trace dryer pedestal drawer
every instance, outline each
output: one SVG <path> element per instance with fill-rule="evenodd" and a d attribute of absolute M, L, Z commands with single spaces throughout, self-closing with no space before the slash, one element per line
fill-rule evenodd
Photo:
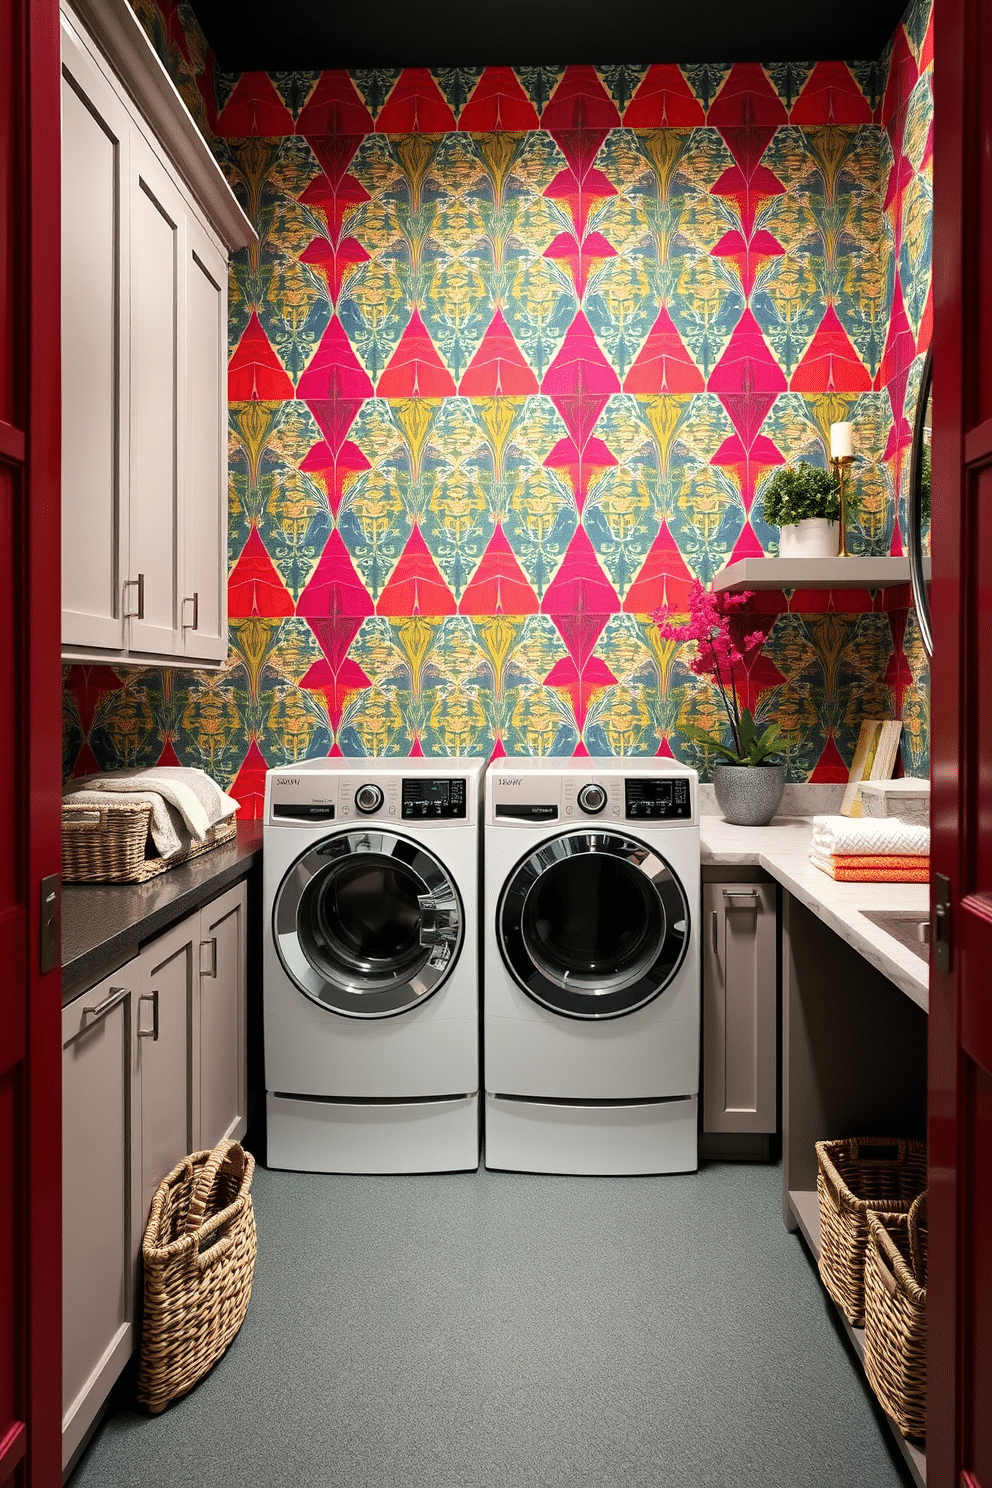
<path fill-rule="evenodd" d="M 485 1164 L 488 1169 L 586 1175 L 620 1175 L 689 1172 L 697 1169 L 697 1097 L 652 1102 L 620 1104 L 536 1101 L 485 1094 Z"/>
<path fill-rule="evenodd" d="M 474 1094 L 438 1100 L 373 1102 L 302 1098 L 269 1093 L 267 1097 L 267 1167 L 314 1172 L 380 1174 L 476 1170 L 479 1163 L 479 1095 Z"/>

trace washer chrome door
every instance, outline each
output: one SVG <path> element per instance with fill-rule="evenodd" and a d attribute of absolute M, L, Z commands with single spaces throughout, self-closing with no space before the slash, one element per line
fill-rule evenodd
<path fill-rule="evenodd" d="M 299 990 L 320 1005 L 339 1014 L 364 1019 L 388 1017 L 411 1009 L 439 989 L 455 967 L 464 937 L 464 916 L 458 892 L 442 863 L 424 847 L 403 836 L 388 832 L 352 831 L 328 837 L 302 854 L 290 868 L 277 891 L 273 908 L 273 932 L 280 961 Z"/>
<path fill-rule="evenodd" d="M 685 956 L 690 928 L 689 900 L 675 872 L 659 853 L 635 838 L 621 833 L 584 831 L 550 838 L 517 864 L 505 884 L 497 910 L 497 935 L 504 961 L 523 992 L 553 1012 L 576 1018 L 603 1019 L 629 1014 L 657 997 L 673 979 Z"/>

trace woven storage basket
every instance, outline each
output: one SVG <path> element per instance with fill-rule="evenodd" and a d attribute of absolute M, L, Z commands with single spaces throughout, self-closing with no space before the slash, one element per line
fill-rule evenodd
<path fill-rule="evenodd" d="M 906 1217 L 895 1218 L 873 1212 L 868 1213 L 869 1237 L 865 1260 L 865 1371 L 878 1399 L 904 1436 L 923 1438 L 926 1433 L 926 1362 L 927 1198 L 926 1191 L 915 1200 Z"/>
<path fill-rule="evenodd" d="M 817 1184 L 820 1222 L 820 1274 L 826 1288 L 853 1326 L 864 1326 L 864 1259 L 868 1236 L 867 1213 L 871 1209 L 895 1216 L 906 1215 L 911 1205 L 927 1184 L 926 1147 L 922 1142 L 888 1137 L 862 1137 L 816 1142 Z"/>
<path fill-rule="evenodd" d="M 255 1161 L 237 1142 L 223 1141 L 212 1151 L 194 1152 L 175 1167 L 156 1190 L 143 1240 L 144 1312 L 137 1389 L 138 1400 L 158 1414 L 172 1400 L 188 1392 L 222 1355 L 244 1321 L 250 1297 L 256 1254 L 256 1228 L 250 1191 Z"/>
<path fill-rule="evenodd" d="M 236 833 L 236 820 L 231 817 L 210 828 L 203 842 L 167 859 L 146 855 L 151 845 L 149 834 L 151 807 L 148 802 L 83 804 L 63 801 L 62 806 L 62 876 L 64 881 L 85 882 L 141 882 L 177 866 L 234 837 Z"/>

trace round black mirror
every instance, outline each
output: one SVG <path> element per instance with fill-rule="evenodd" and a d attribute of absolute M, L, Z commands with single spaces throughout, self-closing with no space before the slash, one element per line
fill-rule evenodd
<path fill-rule="evenodd" d="M 922 642 L 928 659 L 932 657 L 932 637 L 929 593 L 930 469 L 930 444 L 932 424 L 932 350 L 927 350 L 915 415 L 907 515 L 907 538 L 910 566 L 910 580 Z"/>

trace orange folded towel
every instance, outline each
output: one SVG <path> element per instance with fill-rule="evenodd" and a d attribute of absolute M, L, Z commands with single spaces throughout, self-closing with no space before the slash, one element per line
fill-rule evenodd
<path fill-rule="evenodd" d="M 930 878 L 930 855 L 837 855 L 823 856 L 810 853 L 810 863 L 839 882 L 856 882 L 928 883 Z"/>

